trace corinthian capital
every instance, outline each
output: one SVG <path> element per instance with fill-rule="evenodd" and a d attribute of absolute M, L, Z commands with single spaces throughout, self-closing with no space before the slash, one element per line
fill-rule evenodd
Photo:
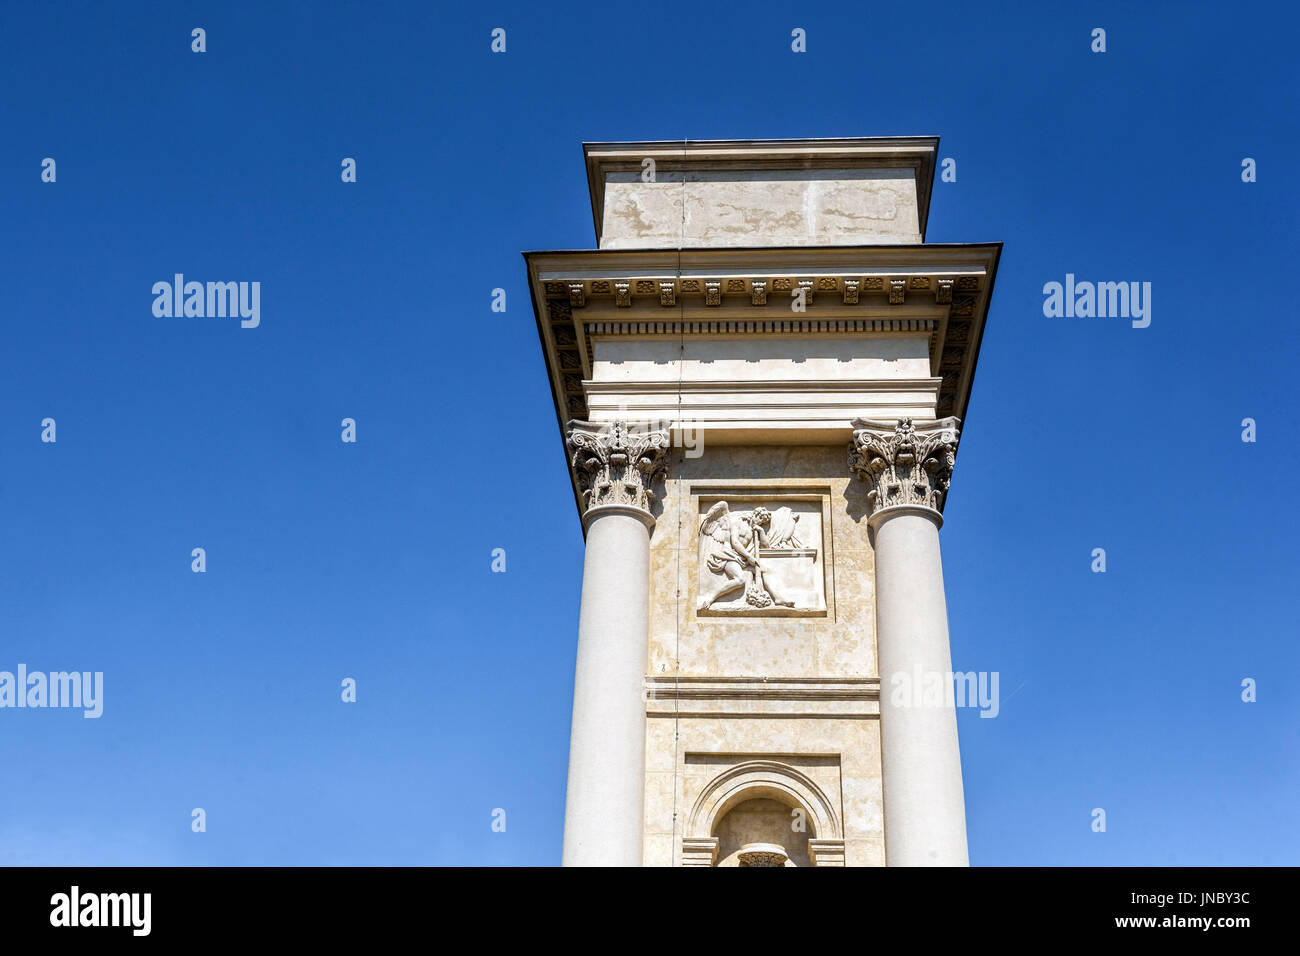
<path fill-rule="evenodd" d="M 941 514 L 949 485 L 959 438 L 959 419 L 950 417 L 916 425 L 908 418 L 891 421 L 857 419 L 852 423 L 855 429 L 849 451 L 849 468 L 852 473 L 869 483 L 868 497 L 873 518 L 886 509 L 905 506 L 928 508 Z"/>
<path fill-rule="evenodd" d="M 650 486 L 665 467 L 665 453 L 670 445 L 668 431 L 652 430 L 650 426 L 620 421 L 596 424 L 580 421 L 569 421 L 567 442 L 586 512 L 604 505 L 623 505 L 649 512 L 654 496 Z"/>

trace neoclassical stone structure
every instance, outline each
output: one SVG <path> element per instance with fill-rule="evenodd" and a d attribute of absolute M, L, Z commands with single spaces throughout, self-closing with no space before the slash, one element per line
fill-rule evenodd
<path fill-rule="evenodd" d="M 525 254 L 538 327 L 586 545 L 579 624 L 563 857 L 565 865 L 777 866 L 964 865 L 968 857 L 955 712 L 890 692 L 902 676 L 951 673 L 939 536 L 1001 245 L 924 243 L 938 140 L 902 137 L 840 140 L 588 144 L 585 149 L 598 249 Z"/>

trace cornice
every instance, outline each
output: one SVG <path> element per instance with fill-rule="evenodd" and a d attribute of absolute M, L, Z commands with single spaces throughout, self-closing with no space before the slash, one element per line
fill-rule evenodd
<path fill-rule="evenodd" d="M 723 306 L 728 299 L 757 307 L 772 305 L 775 310 L 787 312 L 795 290 L 803 290 L 806 306 L 812 306 L 820 296 L 839 300 L 846 305 L 857 305 L 874 294 L 890 305 L 902 305 L 911 297 L 926 304 L 950 305 L 954 293 L 979 292 L 985 279 L 982 270 L 927 272 L 911 268 L 819 272 L 785 269 L 773 271 L 750 270 L 743 274 L 723 273 L 692 275 L 681 270 L 650 275 L 629 273 L 607 277 L 587 277 L 578 271 L 543 280 L 543 293 L 548 298 L 566 298 L 574 309 L 590 305 L 611 304 L 620 309 L 646 304 L 675 309 L 679 298 L 700 297 L 696 304 L 714 308 Z"/>
<path fill-rule="evenodd" d="M 582 381 L 592 379 L 592 337 L 604 335 L 823 335 L 900 333 L 929 335 L 932 375 L 941 379 L 938 415 L 964 415 L 1001 244 L 994 243 L 871 247 L 583 251 L 525 253 L 540 337 L 547 359 L 560 422 L 588 415 Z M 805 312 L 789 309 L 793 291 L 805 289 Z"/>
<path fill-rule="evenodd" d="M 584 381 L 592 380 L 592 337 L 621 335 L 801 335 L 926 334 L 929 338 L 932 377 L 940 379 L 936 415 L 965 418 L 1002 243 L 879 246 L 654 250 L 584 250 L 525 252 L 531 297 L 561 435 L 567 439 L 566 422 L 589 417 Z M 804 313 L 790 311 L 791 292 L 802 284 L 810 293 Z M 575 502 L 584 509 L 574 476 Z M 760 281 L 764 295 L 754 294 Z"/>
<path fill-rule="evenodd" d="M 1001 243 L 910 243 L 902 244 L 772 247 L 704 247 L 673 249 L 598 249 L 540 250 L 523 253 L 527 261 L 543 273 L 559 271 L 591 278 L 631 275 L 642 269 L 649 276 L 702 275 L 710 270 L 732 275 L 767 272 L 783 267 L 793 272 L 841 272 L 863 269 L 886 273 L 896 266 L 908 271 L 962 272 L 988 268 L 991 250 L 1000 249 Z"/>
<path fill-rule="evenodd" d="M 655 393 L 668 389 L 685 394 L 706 393 L 722 390 L 734 393 L 779 393 L 810 390 L 821 392 L 871 392 L 890 393 L 908 390 L 928 390 L 939 384 L 940 380 L 931 378 L 857 379 L 769 379 L 745 382 L 726 380 L 702 380 L 653 382 L 587 381 L 583 383 L 590 391 L 615 392 L 628 394 Z"/>
<path fill-rule="evenodd" d="M 928 334 L 933 378 L 941 379 L 936 414 L 965 418 L 1002 243 L 875 246 L 720 248 L 670 250 L 566 250 L 524 252 L 536 325 L 545 360 L 560 434 L 565 439 L 567 421 L 589 417 L 584 382 L 592 380 L 592 336 L 692 336 Z M 801 282 L 812 282 L 806 312 L 790 312 L 790 293 L 779 280 L 789 280 L 792 291 Z M 575 476 L 575 503 L 583 510 Z M 757 282 L 764 282 L 763 295 L 754 295 Z M 951 302 L 944 287 L 952 279 Z M 637 288 L 639 280 L 654 284 Z"/>

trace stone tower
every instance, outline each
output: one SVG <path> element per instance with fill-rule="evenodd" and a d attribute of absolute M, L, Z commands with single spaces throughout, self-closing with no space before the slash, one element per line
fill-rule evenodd
<path fill-rule="evenodd" d="M 563 857 L 565 865 L 965 865 L 968 857 L 955 709 L 900 692 L 910 680 L 951 673 L 939 533 L 1001 244 L 924 244 L 938 139 L 900 137 L 820 140 L 605 143 L 584 146 L 598 249 L 525 254 L 538 329 L 585 541 Z"/>

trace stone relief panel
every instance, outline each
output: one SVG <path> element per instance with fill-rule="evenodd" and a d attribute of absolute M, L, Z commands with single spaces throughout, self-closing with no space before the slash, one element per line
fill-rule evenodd
<path fill-rule="evenodd" d="M 783 616 L 826 613 L 824 552 L 821 503 L 814 501 L 769 500 L 701 499 L 700 507 L 703 512 L 698 529 L 698 613 L 702 615 L 735 616 Z"/>

